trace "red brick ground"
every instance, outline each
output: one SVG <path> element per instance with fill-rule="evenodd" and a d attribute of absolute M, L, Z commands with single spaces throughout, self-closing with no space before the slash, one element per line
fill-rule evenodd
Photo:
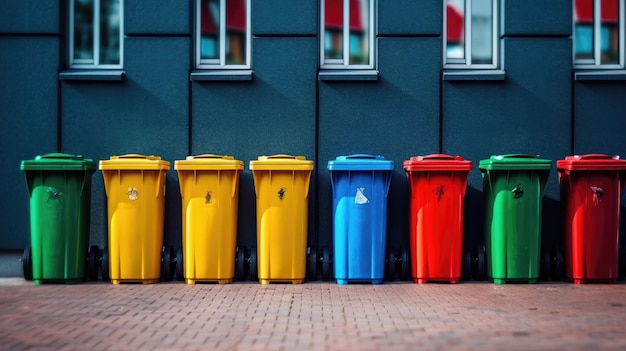
<path fill-rule="evenodd" d="M 35 286 L 20 280 L 0 279 L 0 350 L 311 350 L 531 350 L 571 350 L 626 349 L 626 284 L 598 285 L 576 285 L 565 283 L 541 283 L 533 285 L 496 285 L 488 283 L 433 284 L 389 283 L 378 285 L 340 285 L 318 282 L 299 285 L 236 283 L 224 285 L 164 283 L 150 285 L 95 283 Z"/>

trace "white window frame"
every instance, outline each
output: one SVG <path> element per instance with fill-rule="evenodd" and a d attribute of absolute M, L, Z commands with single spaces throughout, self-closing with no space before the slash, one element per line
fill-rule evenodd
<path fill-rule="evenodd" d="M 349 64 L 350 42 L 350 30 L 349 26 L 350 16 L 350 0 L 343 0 L 344 11 L 343 16 L 343 28 L 342 36 L 343 40 L 342 47 L 342 59 L 325 59 L 325 46 L 326 42 L 325 29 L 325 0 L 320 0 L 321 5 L 320 26 L 321 30 L 320 37 L 320 60 L 322 69 L 375 69 L 375 54 L 376 52 L 375 39 L 377 31 L 376 26 L 376 12 L 375 12 L 377 0 L 370 0 L 369 7 L 369 16 L 368 23 L 370 31 L 368 40 L 370 51 L 369 53 L 368 64 Z"/>
<path fill-rule="evenodd" d="M 94 59 L 74 59 L 74 18 L 75 0 L 70 0 L 69 5 L 69 56 L 70 68 L 81 69 L 118 69 L 123 67 L 124 49 L 124 44 L 123 40 L 124 36 L 124 0 L 120 0 L 120 54 L 120 64 L 99 64 L 100 56 L 100 4 L 101 0 L 94 0 L 94 21 L 92 25 L 94 26 L 93 53 Z"/>
<path fill-rule="evenodd" d="M 220 26 L 219 40 L 220 50 L 220 59 L 201 59 L 201 11 L 200 9 L 202 0 L 195 0 L 196 9 L 195 22 L 195 56 L 196 68 L 201 69 L 250 69 L 251 65 L 251 0 L 246 0 L 246 34 L 245 43 L 246 49 L 245 64 L 226 64 L 226 8 L 226 0 L 220 0 L 220 23 L 225 24 Z"/>
<path fill-rule="evenodd" d="M 465 11 L 464 28 L 464 52 L 465 58 L 447 58 L 447 29 L 446 0 L 443 1 L 443 30 L 443 60 L 444 68 L 449 69 L 499 69 L 500 36 L 499 32 L 500 24 L 500 0 L 492 0 L 492 11 L 493 15 L 492 22 L 492 62 L 489 64 L 476 64 L 472 63 L 472 31 L 471 20 L 472 0 L 464 0 Z"/>
<path fill-rule="evenodd" d="M 593 0 L 593 36 L 593 59 L 576 59 L 575 47 L 572 51 L 574 66 L 575 69 L 624 69 L 625 61 L 625 40 L 626 32 L 625 28 L 626 24 L 626 8 L 625 10 L 626 0 L 618 0 L 619 11 L 618 14 L 619 40 L 618 44 L 619 56 L 619 62 L 616 64 L 601 64 L 601 37 L 602 33 L 601 28 L 601 1 L 597 0 Z M 575 18 L 575 0 L 572 0 L 572 27 L 573 36 L 572 45 L 575 45 L 575 31 L 576 27 Z"/>

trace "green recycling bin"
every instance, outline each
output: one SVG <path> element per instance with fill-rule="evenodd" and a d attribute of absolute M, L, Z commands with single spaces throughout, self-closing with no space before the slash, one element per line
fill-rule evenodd
<path fill-rule="evenodd" d="M 32 278 L 35 284 L 46 282 L 61 282 L 70 283 L 83 281 L 85 277 L 85 270 L 89 236 L 91 185 L 92 175 L 96 168 L 96 163 L 92 160 L 75 155 L 60 153 L 52 153 L 21 162 L 20 169 L 25 172 L 26 180 L 30 195 L 30 210 Z"/>
<path fill-rule="evenodd" d="M 546 183 L 552 166 L 550 161 L 531 155 L 512 154 L 492 156 L 488 159 L 480 161 L 479 166 L 483 176 L 483 190 L 485 198 L 485 238 L 487 269 L 487 277 L 498 285 L 508 282 L 520 282 L 535 283 L 539 277 L 541 238 L 542 200 Z"/>

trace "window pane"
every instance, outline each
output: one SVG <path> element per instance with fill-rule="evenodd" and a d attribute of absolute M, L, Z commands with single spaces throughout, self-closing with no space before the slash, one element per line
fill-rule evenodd
<path fill-rule="evenodd" d="M 226 53 L 227 55 L 226 60 L 226 64 L 245 64 L 246 51 L 245 47 L 246 41 L 246 0 L 227 0 L 226 11 L 226 33 L 227 37 L 226 46 L 227 44 Z"/>
<path fill-rule="evenodd" d="M 74 52 L 73 57 L 75 59 L 88 60 L 93 60 L 93 38 L 94 34 L 93 30 L 94 10 L 94 4 L 93 0 L 74 0 Z"/>
<path fill-rule="evenodd" d="M 619 63 L 619 28 L 618 19 L 619 9 L 618 0 L 603 0 L 601 3 L 601 64 L 615 64 Z"/>
<path fill-rule="evenodd" d="M 464 39 L 464 19 L 465 15 L 464 13 L 465 9 L 464 0 L 447 0 L 446 5 L 446 58 L 461 59 L 465 58 Z"/>
<path fill-rule="evenodd" d="M 220 11 L 220 0 L 202 0 L 200 9 L 201 21 L 200 27 L 201 35 L 200 43 L 201 59 L 219 59 L 219 48 L 220 50 L 219 39 Z"/>
<path fill-rule="evenodd" d="M 472 28 L 471 41 L 472 64 L 492 64 L 493 42 L 493 15 L 492 0 L 473 0 L 471 8 L 472 15 L 471 24 Z"/>
<path fill-rule="evenodd" d="M 343 0 L 324 0 L 325 9 L 324 14 L 325 46 L 324 50 L 326 59 L 339 59 L 343 58 L 342 54 L 343 48 Z"/>
<path fill-rule="evenodd" d="M 100 29 L 100 64 L 120 64 L 120 0 L 101 0 Z"/>
<path fill-rule="evenodd" d="M 369 62 L 369 18 L 369 0 L 350 0 L 350 23 L 349 60 L 349 64 L 368 64 Z"/>

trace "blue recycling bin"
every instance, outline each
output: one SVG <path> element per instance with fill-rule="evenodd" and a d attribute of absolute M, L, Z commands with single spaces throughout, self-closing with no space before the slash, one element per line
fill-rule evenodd
<path fill-rule="evenodd" d="M 338 284 L 347 284 L 351 282 L 369 282 L 373 284 L 378 284 L 382 282 L 384 277 L 387 212 L 387 199 L 393 167 L 393 161 L 387 160 L 383 157 L 363 154 L 356 154 L 348 156 L 340 156 L 328 162 L 333 192 L 333 227 L 334 249 L 334 268 L 335 278 Z"/>

